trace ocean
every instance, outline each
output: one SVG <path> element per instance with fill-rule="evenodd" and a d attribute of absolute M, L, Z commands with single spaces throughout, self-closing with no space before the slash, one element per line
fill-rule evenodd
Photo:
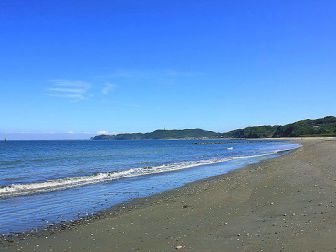
<path fill-rule="evenodd" d="M 228 172 L 265 159 L 276 157 L 299 147 L 299 145 L 286 141 L 262 140 L 137 140 L 135 141 L 14 141 L 0 142 L 0 233 L 5 234 L 28 231 L 34 229 L 44 228 L 49 225 L 78 219 L 99 212 L 126 201 L 137 198 L 144 197 L 183 186 L 188 183 L 218 175 L 224 174 Z"/>

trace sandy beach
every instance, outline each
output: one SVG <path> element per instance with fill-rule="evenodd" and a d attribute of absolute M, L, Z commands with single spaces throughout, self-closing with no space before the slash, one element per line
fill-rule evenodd
<path fill-rule="evenodd" d="M 294 140 L 302 144 L 301 148 L 289 154 L 240 169 L 227 174 L 187 185 L 181 188 L 143 199 L 136 200 L 110 210 L 92 219 L 57 227 L 53 230 L 41 231 L 35 234 L 20 236 L 1 241 L 0 251 L 170 251 L 331 251 L 336 251 L 336 139 L 312 138 Z"/>

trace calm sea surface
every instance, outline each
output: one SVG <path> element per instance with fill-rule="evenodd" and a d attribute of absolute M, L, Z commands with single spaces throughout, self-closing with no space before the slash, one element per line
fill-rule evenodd
<path fill-rule="evenodd" d="M 53 223 L 72 220 L 109 208 L 114 205 L 134 198 L 143 197 L 178 187 L 190 182 L 226 173 L 231 170 L 265 159 L 283 155 L 284 151 L 296 149 L 299 145 L 284 141 L 211 140 L 145 140 L 143 141 L 16 141 L 0 142 L 0 233 L 20 232 L 45 227 Z"/>

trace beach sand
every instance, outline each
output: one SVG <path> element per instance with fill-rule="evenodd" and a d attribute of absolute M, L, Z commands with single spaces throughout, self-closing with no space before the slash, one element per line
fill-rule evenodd
<path fill-rule="evenodd" d="M 136 200 L 107 212 L 91 220 L 84 220 L 77 224 L 67 225 L 57 231 L 45 231 L 19 238 L 11 238 L 9 242 L 2 240 L 1 251 L 60 251 L 211 251 L 336 251 L 336 139 L 311 139 L 297 140 L 303 147 L 287 155 L 255 164 L 228 174 L 193 183 L 184 187 L 143 199 Z"/>

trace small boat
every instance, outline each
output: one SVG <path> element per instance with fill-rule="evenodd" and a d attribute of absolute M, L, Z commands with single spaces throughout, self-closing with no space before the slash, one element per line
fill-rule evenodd
<path fill-rule="evenodd" d="M 233 147 L 228 147 L 227 150 L 233 150 Z"/>

